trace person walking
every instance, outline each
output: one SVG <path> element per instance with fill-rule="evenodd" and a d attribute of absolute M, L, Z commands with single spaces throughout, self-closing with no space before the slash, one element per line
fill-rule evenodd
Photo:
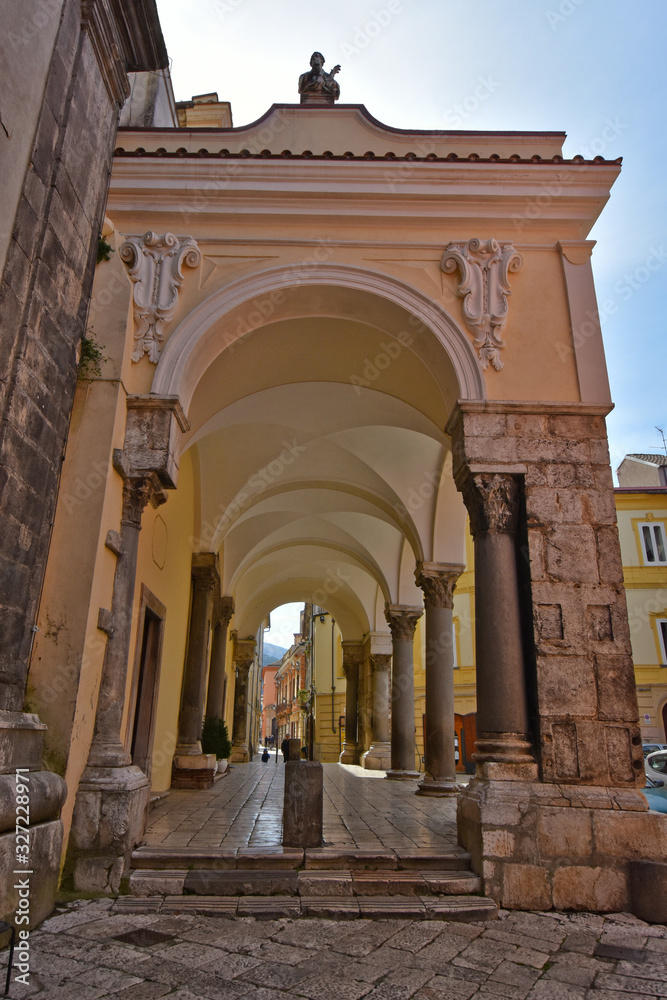
<path fill-rule="evenodd" d="M 285 762 L 287 762 L 289 758 L 289 740 L 286 736 L 281 743 L 281 749 L 283 756 Z"/>

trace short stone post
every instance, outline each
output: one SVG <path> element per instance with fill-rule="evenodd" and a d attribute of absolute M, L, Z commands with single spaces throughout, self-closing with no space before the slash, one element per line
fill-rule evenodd
<path fill-rule="evenodd" d="M 283 846 L 287 847 L 308 848 L 321 847 L 323 838 L 323 768 L 321 763 L 302 760 L 300 756 L 301 740 L 290 739 L 289 758 L 285 765 L 285 776 L 283 822 Z M 295 750 L 299 754 L 294 759 L 292 755 Z"/>

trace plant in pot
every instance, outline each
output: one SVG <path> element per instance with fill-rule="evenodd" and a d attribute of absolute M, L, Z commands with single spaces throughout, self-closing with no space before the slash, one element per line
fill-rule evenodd
<path fill-rule="evenodd" d="M 218 717 L 206 716 L 203 722 L 201 738 L 202 752 L 206 754 L 210 753 L 215 755 L 218 761 L 218 771 L 222 774 L 226 770 L 232 747 L 226 723 Z"/>

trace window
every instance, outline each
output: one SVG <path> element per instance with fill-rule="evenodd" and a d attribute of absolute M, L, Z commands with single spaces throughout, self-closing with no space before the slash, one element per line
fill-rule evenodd
<path fill-rule="evenodd" d="M 644 561 L 646 565 L 667 565 L 667 544 L 665 538 L 665 532 L 664 525 L 658 522 L 640 523 L 639 528 L 643 551 Z"/>
<path fill-rule="evenodd" d="M 656 619 L 656 628 L 657 628 L 661 652 L 661 662 L 663 666 L 667 666 L 667 619 L 663 618 L 664 619 Z"/>

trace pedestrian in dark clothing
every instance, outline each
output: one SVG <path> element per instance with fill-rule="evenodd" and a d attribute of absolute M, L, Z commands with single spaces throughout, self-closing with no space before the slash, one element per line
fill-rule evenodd
<path fill-rule="evenodd" d="M 284 738 L 281 744 L 281 750 L 283 754 L 284 760 L 286 763 L 289 758 L 289 738 Z"/>

